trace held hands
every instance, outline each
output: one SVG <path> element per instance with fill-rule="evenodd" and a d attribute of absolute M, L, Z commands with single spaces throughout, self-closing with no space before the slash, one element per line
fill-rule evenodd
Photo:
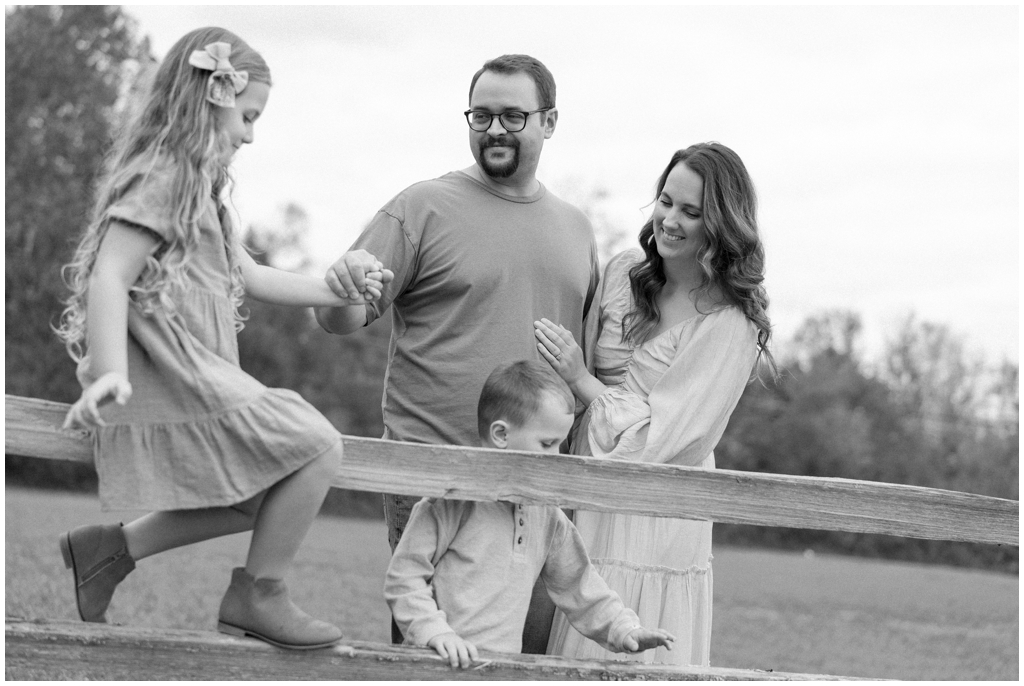
<path fill-rule="evenodd" d="M 382 263 L 366 250 L 354 250 L 346 253 L 329 268 L 325 276 L 325 281 L 334 293 L 340 298 L 359 303 L 375 301 L 381 297 L 384 285 L 392 281 L 394 277 L 393 271 L 384 268 Z"/>
<path fill-rule="evenodd" d="M 62 429 L 87 429 L 106 425 L 99 413 L 99 407 L 112 400 L 120 405 L 124 405 L 132 395 L 132 386 L 121 372 L 112 371 L 103 375 L 84 390 L 80 398 L 70 409 L 63 424 Z"/>
<path fill-rule="evenodd" d="M 638 627 L 630 632 L 623 640 L 622 647 L 625 652 L 636 653 L 661 646 L 671 651 L 671 643 L 676 639 L 673 635 L 664 630 L 660 629 L 651 630 L 643 627 Z"/>
<path fill-rule="evenodd" d="M 471 666 L 478 658 L 477 648 L 471 643 L 466 641 L 454 632 L 448 632 L 435 636 L 427 641 L 427 645 L 444 658 L 448 660 L 452 668 L 466 668 Z"/>
<path fill-rule="evenodd" d="M 534 321 L 535 335 L 538 341 L 537 347 L 543 357 L 569 386 L 575 390 L 575 383 L 588 374 L 584 361 L 583 352 L 579 345 L 575 342 L 571 332 L 543 317 L 540 321 Z"/>

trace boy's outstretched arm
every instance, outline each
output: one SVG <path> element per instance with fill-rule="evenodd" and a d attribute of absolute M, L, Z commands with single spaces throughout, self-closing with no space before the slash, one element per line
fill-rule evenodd
<path fill-rule="evenodd" d="M 642 627 L 635 612 L 625 606 L 618 594 L 611 590 L 592 565 L 581 538 L 575 527 L 559 512 L 559 533 L 561 540 L 553 543 L 541 575 L 553 601 L 565 614 L 571 625 L 580 633 L 613 652 L 639 652 L 660 646 L 669 647 L 675 637 L 661 630 L 649 630 Z"/>
<path fill-rule="evenodd" d="M 671 644 L 676 638 L 667 631 L 660 629 L 653 630 L 642 627 L 638 627 L 627 634 L 622 641 L 622 648 L 624 652 L 635 653 L 662 646 L 671 651 Z"/>

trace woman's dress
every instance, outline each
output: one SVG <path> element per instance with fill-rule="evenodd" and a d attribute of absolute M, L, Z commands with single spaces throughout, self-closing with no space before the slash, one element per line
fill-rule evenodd
<path fill-rule="evenodd" d="M 587 358 L 597 379 L 612 387 L 589 405 L 574 435 L 573 454 L 714 469 L 713 451 L 750 377 L 756 357 L 756 329 L 735 306 L 688 318 L 637 347 L 621 342 L 621 321 L 632 303 L 627 270 L 643 256 L 638 249 L 617 255 L 609 264 L 586 333 Z M 574 630 L 561 612 L 556 612 L 547 653 L 585 659 L 593 658 L 708 665 L 712 619 L 711 522 L 593 512 L 577 511 L 574 519 L 593 562 L 603 578 L 638 615 L 644 627 L 665 629 L 677 637 L 671 651 L 659 647 L 637 655 L 610 653 Z"/>
<path fill-rule="evenodd" d="M 94 431 L 94 450 L 102 509 L 173 510 L 232 505 L 257 495 L 336 445 L 341 436 L 318 411 L 292 390 L 267 388 L 240 368 L 226 241 L 212 198 L 200 219 L 199 243 L 186 267 L 188 288 L 172 287 L 169 291 L 173 312 L 160 307 L 147 315 L 133 297 L 128 310 L 128 371 L 133 394 L 125 407 L 110 403 L 101 410 L 106 424 Z M 108 209 L 105 216 L 150 232 L 166 243 L 176 240 L 171 223 L 173 200 L 173 168 L 164 162 Z M 87 356 L 79 363 L 78 376 L 84 388 L 94 381 Z"/>

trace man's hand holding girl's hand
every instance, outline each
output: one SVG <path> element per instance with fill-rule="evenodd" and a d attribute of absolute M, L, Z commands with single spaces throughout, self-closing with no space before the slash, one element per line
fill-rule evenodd
<path fill-rule="evenodd" d="M 70 409 L 63 424 L 62 429 L 87 429 L 106 425 L 99 413 L 99 407 L 112 400 L 123 406 L 132 395 L 132 388 L 126 377 L 119 372 L 113 371 L 103 375 L 84 390 L 80 398 Z"/>
<path fill-rule="evenodd" d="M 346 253 L 329 268 L 325 276 L 326 283 L 337 296 L 350 301 L 369 302 L 377 300 L 381 297 L 384 285 L 391 282 L 395 276 L 392 271 L 384 268 L 382 263 L 365 250 L 354 250 Z"/>
<path fill-rule="evenodd" d="M 452 668 L 466 668 L 471 666 L 478 658 L 477 648 L 471 643 L 466 641 L 454 632 L 448 632 L 436 636 L 427 641 L 427 645 L 433 649 L 443 658 L 448 660 Z"/>

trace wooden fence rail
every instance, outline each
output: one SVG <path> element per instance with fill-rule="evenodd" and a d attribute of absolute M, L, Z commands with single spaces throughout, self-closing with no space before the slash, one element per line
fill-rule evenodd
<path fill-rule="evenodd" d="M 677 680 L 710 681 L 837 680 L 841 677 L 755 670 L 570 659 L 548 656 L 480 652 L 481 663 L 472 669 L 454 670 L 430 649 L 352 641 L 329 649 L 310 651 L 288 651 L 251 639 L 241 639 L 210 632 L 123 627 L 72 622 L 36 622 L 7 618 L 5 629 L 5 668 L 9 677 L 21 680 L 341 680 L 555 680 L 560 681 Z"/>
<path fill-rule="evenodd" d="M 471 500 L 554 504 L 566 508 L 706 520 L 717 522 L 885 534 L 928 539 L 1019 545 L 1019 501 L 931 488 L 833 478 L 807 477 L 626 462 L 562 455 L 546 455 L 475 448 L 423 445 L 345 436 L 345 460 L 333 485 L 346 489 Z M 5 399 L 5 453 L 92 463 L 91 445 L 85 432 L 60 430 L 68 405 L 7 395 Z"/>
<path fill-rule="evenodd" d="M 634 463 L 472 448 L 419 445 L 344 436 L 344 463 L 332 485 L 348 489 L 473 500 L 556 504 L 568 508 L 708 520 L 719 522 L 887 534 L 920 538 L 1018 545 L 1019 501 L 935 489 L 842 479 L 803 477 Z M 825 680 L 839 677 L 739 669 L 685 667 L 604 661 L 583 661 L 544 656 L 487 654 L 480 669 L 454 671 L 429 650 L 357 642 L 300 655 L 260 643 L 203 632 L 120 627 L 6 617 L 5 628 L 5 673 L 13 679 L 286 679 L 654 680 Z M 5 454 L 92 463 L 92 445 L 86 432 L 60 430 L 68 405 L 5 395 Z"/>

